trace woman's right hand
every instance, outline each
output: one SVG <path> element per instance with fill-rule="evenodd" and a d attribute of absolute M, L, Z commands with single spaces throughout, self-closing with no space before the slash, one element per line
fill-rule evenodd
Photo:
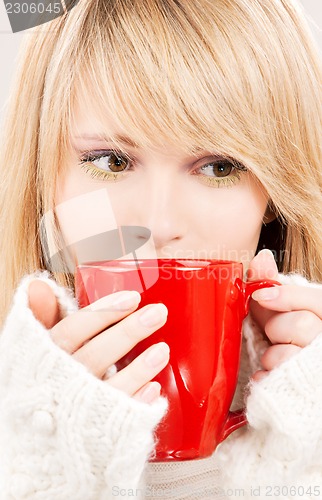
<path fill-rule="evenodd" d="M 140 294 L 134 291 L 118 292 L 102 298 L 90 305 L 63 318 L 61 314 L 58 301 L 53 291 L 48 284 L 40 280 L 33 280 L 29 286 L 29 306 L 37 320 L 41 322 L 46 328 L 51 330 L 52 339 L 60 347 L 84 365 L 97 377 L 103 379 L 108 369 L 132 349 L 139 342 L 150 335 L 164 325 L 167 319 L 167 307 L 163 304 L 150 304 L 135 312 L 140 301 Z M 110 377 L 106 382 L 142 402 L 151 403 L 160 395 L 161 385 L 157 382 L 151 381 L 167 364 L 169 360 L 169 349 L 166 343 L 161 342 L 150 347 L 135 359 L 129 365 Z"/>

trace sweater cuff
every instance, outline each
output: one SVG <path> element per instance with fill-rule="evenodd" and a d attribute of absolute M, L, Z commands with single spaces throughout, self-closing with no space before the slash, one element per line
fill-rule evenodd
<path fill-rule="evenodd" d="M 247 418 L 250 425 L 253 429 L 265 431 L 266 434 L 270 436 L 266 443 L 277 460 L 298 460 L 302 461 L 313 456 L 321 439 L 322 430 L 321 426 L 322 416 L 322 332 L 311 344 L 304 348 L 300 352 L 271 371 L 265 378 L 258 382 L 250 382 L 250 394 L 247 400 Z"/>
<path fill-rule="evenodd" d="M 267 451 L 272 453 L 277 459 L 294 461 L 312 457 L 322 436 L 321 422 L 322 418 L 322 329 L 321 334 L 309 345 L 304 348 L 297 354 L 274 369 L 263 379 L 258 382 L 249 382 L 249 395 L 247 401 L 247 418 L 250 425 L 253 429 L 271 432 L 270 438 L 266 442 L 272 449 Z M 278 275 L 278 281 L 285 285 L 294 285 L 318 288 L 322 288 L 321 284 L 310 282 L 298 274 Z"/>
<path fill-rule="evenodd" d="M 65 315 L 77 311 L 77 304 L 70 291 L 57 285 L 46 271 L 24 277 L 15 293 L 12 306 L 3 328 L 0 340 L 0 448 L 6 450 L 6 457 L 1 457 L 0 471 L 8 478 L 5 490 L 15 498 L 24 498 L 33 493 L 42 491 L 49 495 L 55 493 L 55 498 L 100 498 L 95 492 L 103 493 L 107 497 L 113 487 L 136 487 L 148 456 L 153 450 L 153 430 L 165 412 L 168 403 L 160 397 L 155 404 L 149 405 L 137 401 L 92 375 L 85 367 L 53 343 L 49 332 L 33 315 L 28 305 L 28 286 L 33 279 L 41 279 L 51 286 Z"/>

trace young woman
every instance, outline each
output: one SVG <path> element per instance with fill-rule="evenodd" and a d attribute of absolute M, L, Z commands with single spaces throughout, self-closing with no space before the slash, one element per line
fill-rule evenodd
<path fill-rule="evenodd" d="M 281 496 L 306 498 L 319 497 L 322 471 L 321 435 L 322 399 L 322 275 L 322 158 L 320 140 L 322 133 L 322 75 L 320 59 L 300 7 L 292 0 L 173 1 L 80 1 L 68 14 L 26 34 L 4 125 L 1 177 L 1 274 L 2 280 L 0 358 L 0 466 L 2 498 L 106 499 L 121 496 L 189 499 Z M 153 449 L 153 430 L 167 408 L 158 383 L 150 381 L 168 364 L 169 350 L 165 343 L 155 345 L 120 372 L 114 374 L 110 367 L 136 344 L 166 323 L 167 310 L 163 304 L 152 304 L 136 312 L 140 300 L 136 291 L 107 295 L 89 309 L 80 311 L 73 295 L 73 274 L 68 266 L 53 267 L 41 227 L 50 220 L 53 238 L 63 237 L 66 243 L 94 234 L 104 213 L 114 224 L 149 228 L 153 239 L 153 249 L 158 257 L 221 258 L 243 261 L 248 279 L 278 278 L 282 286 L 253 293 L 251 313 L 244 323 L 244 350 L 236 400 L 241 399 L 248 380 L 246 407 L 249 425 L 230 436 L 209 459 L 167 464 L 146 464 Z M 74 228 L 77 215 L 67 208 L 77 199 L 93 201 L 80 206 L 78 232 Z M 102 190 L 107 196 L 107 206 L 96 201 Z"/>

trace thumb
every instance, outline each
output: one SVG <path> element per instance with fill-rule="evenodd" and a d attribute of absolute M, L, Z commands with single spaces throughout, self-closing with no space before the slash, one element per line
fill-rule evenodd
<path fill-rule="evenodd" d="M 259 280 L 264 280 L 268 279 L 277 280 L 278 270 L 273 254 L 270 250 L 264 249 L 258 253 L 250 263 L 247 273 L 247 281 L 249 282 Z M 268 320 L 272 317 L 274 313 L 264 308 L 255 301 L 251 299 L 250 304 L 250 311 L 254 320 L 263 331 L 265 331 L 265 326 Z"/>
<path fill-rule="evenodd" d="M 44 325 L 46 329 L 52 328 L 60 319 L 60 310 L 58 301 L 53 291 L 49 285 L 40 280 L 34 280 L 29 285 L 28 290 L 29 306 L 33 313 L 36 319 Z"/>
<path fill-rule="evenodd" d="M 250 263 L 247 273 L 247 281 L 263 280 L 267 279 L 276 280 L 278 276 L 278 269 L 274 257 L 273 253 L 268 249 L 264 249 L 259 252 L 253 259 Z"/>

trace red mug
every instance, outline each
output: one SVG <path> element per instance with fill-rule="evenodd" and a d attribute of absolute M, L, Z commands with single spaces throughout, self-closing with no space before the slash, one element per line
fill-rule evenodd
<path fill-rule="evenodd" d="M 121 260 L 85 263 L 76 267 L 75 288 L 80 307 L 84 307 L 104 296 L 121 290 L 136 290 L 141 293 L 140 308 L 148 304 L 162 302 L 168 307 L 168 318 L 165 325 L 137 345 L 117 363 L 117 368 L 122 369 L 152 344 L 165 341 L 170 347 L 170 362 L 154 379 L 161 384 L 162 394 L 168 399 L 169 405 L 168 411 L 156 429 L 156 448 L 151 461 L 177 461 L 207 457 L 211 455 L 219 444 L 232 432 L 247 423 L 243 410 L 231 412 L 230 408 L 236 387 L 238 375 L 242 334 L 242 322 L 248 312 L 250 295 L 257 289 L 280 284 L 274 281 L 266 280 L 247 283 L 243 282 L 243 264 L 238 262 L 214 260 L 162 259 L 141 259 L 137 260 Z"/>

